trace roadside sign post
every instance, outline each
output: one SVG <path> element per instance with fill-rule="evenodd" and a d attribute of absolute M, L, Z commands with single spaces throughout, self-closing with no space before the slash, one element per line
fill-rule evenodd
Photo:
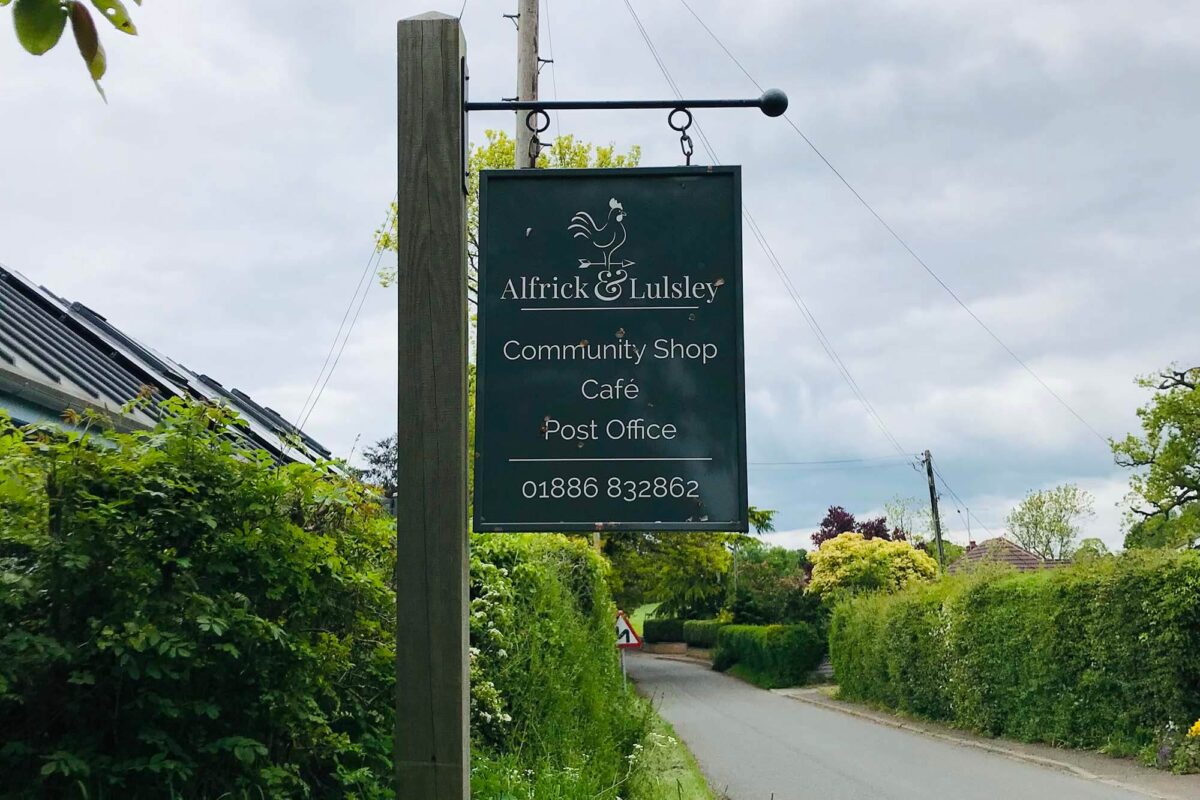
<path fill-rule="evenodd" d="M 474 529 L 478 531 L 576 531 L 627 530 L 747 531 L 747 515 L 741 261 L 740 168 L 730 166 L 626 169 L 487 171 L 481 173 Z"/>
<path fill-rule="evenodd" d="M 739 167 L 687 167 L 631 170 L 518 170 L 482 173 L 475 527 L 476 531 L 747 530 Z M 788 98 L 775 89 L 753 99 L 468 102 L 465 45 L 458 18 L 433 11 L 398 22 L 398 280 L 397 560 L 395 574 L 397 621 L 395 761 L 397 796 L 406 800 L 470 800 L 468 651 L 467 398 L 468 297 L 466 216 L 467 114 L 471 111 L 666 109 L 685 113 L 684 142 L 691 108 L 758 108 L 771 117 L 785 113 Z M 625 676 L 624 649 L 642 644 L 622 612 L 616 629 Z"/>
<path fill-rule="evenodd" d="M 398 626 L 396 655 L 397 711 L 395 746 L 397 797 L 407 800 L 465 800 L 469 798 L 467 481 L 467 310 L 465 193 L 463 179 L 465 43 L 457 18 L 431 13 L 400 21 L 398 25 L 398 343 L 398 452 L 396 597 Z"/>
<path fill-rule="evenodd" d="M 627 675 L 625 657 L 625 650 L 632 648 L 638 648 L 642 647 L 642 641 L 623 610 L 618 610 L 615 626 L 616 638 L 616 647 L 619 648 L 624 688 L 627 684 Z"/>

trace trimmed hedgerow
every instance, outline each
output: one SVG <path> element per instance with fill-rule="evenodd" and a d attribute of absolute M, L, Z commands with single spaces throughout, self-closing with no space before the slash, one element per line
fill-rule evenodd
<path fill-rule="evenodd" d="M 683 633 L 684 619 L 663 619 L 647 618 L 643 624 L 643 640 L 648 643 L 671 642 L 684 642 Z"/>
<path fill-rule="evenodd" d="M 993 573 L 917 587 L 892 595 L 876 595 L 846 601 L 834 609 L 829 643 L 835 672 L 843 697 L 869 701 L 996 735 L 1128 753 L 1152 745 L 1162 730 L 1185 728 L 1200 716 L 1200 552 L 1181 553 L 1132 553 L 1038 573 Z"/>
<path fill-rule="evenodd" d="M 751 626 L 727 625 L 720 629 L 714 654 L 714 669 L 724 671 L 734 668 L 739 675 L 769 688 L 802 684 L 821 661 L 825 650 L 824 643 L 811 625 L 800 623 L 793 625 Z"/>
<path fill-rule="evenodd" d="M 689 620 L 683 623 L 683 640 L 690 646 L 700 648 L 712 648 L 716 646 L 719 631 L 728 625 L 728 623 L 715 620 Z"/>

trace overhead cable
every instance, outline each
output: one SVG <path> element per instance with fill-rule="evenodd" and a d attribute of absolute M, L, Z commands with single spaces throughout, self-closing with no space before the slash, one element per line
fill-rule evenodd
<path fill-rule="evenodd" d="M 872 206 L 786 113 L 782 116 L 788 124 L 855 198 L 890 235 L 935 281 L 995 342 L 1051 396 L 1105 445 L 1109 441 L 1061 396 L 989 326 L 985 323 Z M 760 92 L 764 90 L 762 86 L 704 21 L 686 0 L 679 0 L 682 4 L 721 49 Z"/>

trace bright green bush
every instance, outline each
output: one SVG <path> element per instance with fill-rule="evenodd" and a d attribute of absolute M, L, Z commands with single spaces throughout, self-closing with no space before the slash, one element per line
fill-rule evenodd
<path fill-rule="evenodd" d="M 913 588 L 891 596 L 871 596 L 848 601 L 835 608 L 829 640 L 835 673 L 844 697 L 876 702 L 997 735 L 1124 752 L 1150 746 L 1163 727 L 1185 728 L 1200 715 L 1200 552 L 1127 554 L 1034 573 L 992 573 Z"/>
<path fill-rule="evenodd" d="M 743 676 L 769 688 L 802 684 L 822 660 L 825 650 L 824 643 L 811 625 L 801 623 L 794 625 L 752 626 L 728 625 L 720 629 L 714 654 L 714 670 L 725 671 L 735 666 Z"/>
<path fill-rule="evenodd" d="M 264 453 L 243 450 L 226 433 L 236 421 L 225 409 L 173 401 L 163 406 L 163 422 L 155 431 L 95 436 L 36 428 L 16 429 L 0 414 L 0 777 L 0 797 L 211 798 L 229 796 L 390 798 L 394 600 L 389 584 L 394 558 L 394 527 L 360 484 L 298 463 L 279 468 Z"/>
<path fill-rule="evenodd" d="M 684 619 L 661 619 L 649 618 L 644 621 L 643 628 L 643 640 L 648 643 L 669 642 L 684 642 L 683 633 Z"/>
<path fill-rule="evenodd" d="M 700 648 L 712 648 L 716 646 L 719 631 L 729 623 L 713 620 L 688 620 L 683 623 L 682 630 L 683 640 L 690 646 Z"/>

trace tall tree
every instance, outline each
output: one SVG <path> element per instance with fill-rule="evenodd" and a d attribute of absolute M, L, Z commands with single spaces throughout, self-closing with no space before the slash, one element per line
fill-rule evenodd
<path fill-rule="evenodd" d="M 818 530 L 812 534 L 811 538 L 816 548 L 843 533 L 852 532 L 861 534 L 865 539 L 905 540 L 908 536 L 898 528 L 889 532 L 887 517 L 883 516 L 860 522 L 842 506 L 830 506 Z"/>
<path fill-rule="evenodd" d="M 392 497 L 397 487 L 397 468 L 398 464 L 397 435 L 394 433 L 378 441 L 363 451 L 363 459 L 367 465 L 363 473 L 363 479 L 368 483 L 378 487 L 386 497 Z"/>
<path fill-rule="evenodd" d="M 1009 514 L 1006 519 L 1008 533 L 1024 548 L 1046 559 L 1067 559 L 1073 554 L 1076 540 L 1080 532 L 1080 520 L 1093 516 L 1093 499 L 1091 495 L 1074 484 L 1064 484 L 1052 489 L 1032 491 Z"/>
<path fill-rule="evenodd" d="M 1135 470 L 1131 478 L 1130 505 L 1127 515 L 1126 547 L 1185 547 L 1200 544 L 1200 387 L 1200 366 L 1181 370 L 1172 366 L 1153 376 L 1139 379 L 1137 384 L 1156 391 L 1150 401 L 1137 411 L 1143 430 L 1141 437 L 1132 434 L 1112 445 L 1116 463 Z"/>
<path fill-rule="evenodd" d="M 486 144 L 472 145 L 468 162 L 467 198 L 468 252 L 468 290 L 473 305 L 477 286 L 479 207 L 479 171 L 486 169 L 515 169 L 515 141 L 503 131 L 487 130 L 485 134 Z M 613 168 L 638 166 L 641 155 L 641 146 L 631 146 L 627 152 L 619 153 L 613 143 L 605 146 L 579 141 L 572 135 L 558 136 L 538 157 L 538 168 Z M 396 203 L 392 203 L 387 225 L 375 232 L 376 247 L 394 252 L 399 248 L 396 238 Z M 395 281 L 396 269 L 390 267 L 379 270 L 379 278 L 384 285 L 389 285 Z"/>

